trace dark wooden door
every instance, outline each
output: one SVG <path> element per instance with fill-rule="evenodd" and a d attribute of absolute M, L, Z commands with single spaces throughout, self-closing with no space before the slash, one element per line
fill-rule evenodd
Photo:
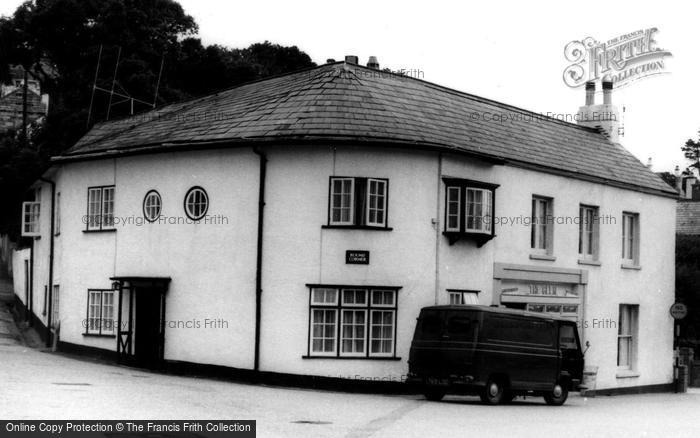
<path fill-rule="evenodd" d="M 139 365 L 151 368 L 155 368 L 160 366 L 162 361 L 161 338 L 161 295 L 155 291 L 151 290 L 138 290 L 136 294 L 135 319 L 135 359 Z"/>

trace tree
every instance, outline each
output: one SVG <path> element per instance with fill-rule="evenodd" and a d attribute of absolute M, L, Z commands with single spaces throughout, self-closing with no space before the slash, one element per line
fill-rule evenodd
<path fill-rule="evenodd" d="M 267 76 L 315 66 L 309 56 L 296 47 L 285 47 L 268 42 L 254 44 L 244 49 L 231 49 L 216 45 L 204 46 L 196 36 L 199 27 L 175 0 L 30 0 L 20 5 L 11 17 L 0 17 L 0 80 L 8 78 L 9 66 L 19 64 L 32 71 L 41 83 L 42 92 L 50 94 L 50 111 L 41 129 L 33 131 L 31 159 L 18 145 L 3 147 L 0 156 L 0 206 L 21 200 L 23 191 L 47 167 L 50 156 L 59 154 L 74 144 L 87 130 L 88 112 L 100 49 L 101 56 L 98 86 L 111 89 L 115 66 L 119 58 L 115 89 L 145 102 L 153 103 L 162 61 L 164 67 L 155 103 L 159 105 L 203 94 Z M 90 123 L 105 120 L 109 106 L 110 119 L 131 113 L 131 103 L 119 98 L 114 99 L 110 108 L 107 93 L 95 93 Z M 18 217 L 13 208 L 0 210 L 0 232 L 18 231 L 16 224 Z M 135 103 L 134 111 L 139 112 L 151 109 L 151 104 Z M 14 165 L 24 165 L 22 177 L 15 170 Z"/>
<path fill-rule="evenodd" d="M 684 154 L 685 158 L 689 160 L 692 163 L 687 167 L 693 168 L 700 171 L 700 131 L 698 132 L 699 140 L 695 141 L 689 138 L 681 148 L 681 149 Z"/>

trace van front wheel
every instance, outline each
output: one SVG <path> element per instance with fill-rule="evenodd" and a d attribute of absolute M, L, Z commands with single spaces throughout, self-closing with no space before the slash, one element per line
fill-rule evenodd
<path fill-rule="evenodd" d="M 557 382 L 554 386 L 552 390 L 544 395 L 544 399 L 548 405 L 559 406 L 564 404 L 568 396 L 568 387 L 561 382 Z"/>
<path fill-rule="evenodd" d="M 432 401 L 441 401 L 446 394 L 446 390 L 442 388 L 438 387 L 427 387 L 424 391 L 424 395 L 427 400 Z"/>
<path fill-rule="evenodd" d="M 486 404 L 495 405 L 501 403 L 504 399 L 505 389 L 503 384 L 501 380 L 490 378 L 487 382 L 480 395 L 481 401 Z"/>

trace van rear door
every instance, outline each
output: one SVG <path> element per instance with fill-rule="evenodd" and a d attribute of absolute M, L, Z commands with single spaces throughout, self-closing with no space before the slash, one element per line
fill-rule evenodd
<path fill-rule="evenodd" d="M 431 377 L 441 377 L 446 376 L 445 372 L 443 352 L 442 346 L 444 326 L 444 311 L 436 309 L 425 309 L 421 311 L 418 319 L 410 351 L 409 360 L 409 372 L 422 378 Z"/>
<path fill-rule="evenodd" d="M 581 381 L 582 377 L 583 367 L 584 362 L 576 325 L 575 322 L 560 322 L 559 333 L 559 349 L 561 356 L 561 368 L 562 372 L 567 372 L 573 380 Z"/>

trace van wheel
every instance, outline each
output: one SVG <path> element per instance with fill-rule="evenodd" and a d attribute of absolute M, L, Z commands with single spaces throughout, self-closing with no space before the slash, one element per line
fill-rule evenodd
<path fill-rule="evenodd" d="M 501 403 L 504 399 L 505 392 L 505 387 L 501 380 L 492 378 L 490 378 L 487 382 L 480 395 L 481 401 L 486 404 L 495 405 Z"/>
<path fill-rule="evenodd" d="M 436 387 L 429 387 L 424 390 L 424 395 L 427 400 L 432 401 L 441 401 L 446 394 L 446 390 L 442 388 Z"/>
<path fill-rule="evenodd" d="M 554 386 L 552 390 L 544 395 L 544 399 L 548 405 L 559 406 L 564 404 L 568 396 L 568 387 L 562 382 L 557 382 Z"/>

